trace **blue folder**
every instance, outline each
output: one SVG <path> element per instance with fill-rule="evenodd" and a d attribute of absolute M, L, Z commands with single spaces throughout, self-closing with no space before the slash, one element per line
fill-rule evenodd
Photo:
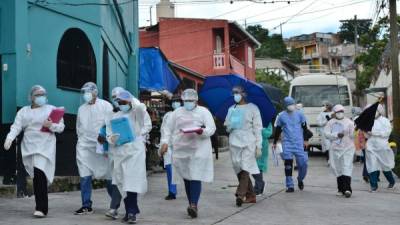
<path fill-rule="evenodd" d="M 118 146 L 128 143 L 133 142 L 135 138 L 135 134 L 132 131 L 132 127 L 130 122 L 128 118 L 124 117 L 120 117 L 122 118 L 118 118 L 111 120 L 111 125 L 112 133 L 120 135 L 116 143 L 117 147 Z"/>

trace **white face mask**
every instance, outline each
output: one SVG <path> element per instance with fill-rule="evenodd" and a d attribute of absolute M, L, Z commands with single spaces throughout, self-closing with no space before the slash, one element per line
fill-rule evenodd
<path fill-rule="evenodd" d="M 47 99 L 46 96 L 37 96 L 39 97 L 35 97 L 34 102 L 37 106 L 42 106 L 46 104 L 47 103 Z"/>
<path fill-rule="evenodd" d="M 85 94 L 84 92 L 83 99 L 86 103 L 90 103 L 88 102 L 92 101 L 93 97 L 92 93 L 88 92 L 86 92 Z"/>
<path fill-rule="evenodd" d="M 289 105 L 288 107 L 287 105 L 287 110 L 290 112 L 292 112 L 296 110 L 296 105 Z"/>
<path fill-rule="evenodd" d="M 181 103 L 179 102 L 173 102 L 172 105 L 172 107 L 174 110 L 180 107 L 181 107 Z"/>
<path fill-rule="evenodd" d="M 335 117 L 339 120 L 340 120 L 344 118 L 344 113 L 343 112 L 339 112 L 335 114 Z"/>

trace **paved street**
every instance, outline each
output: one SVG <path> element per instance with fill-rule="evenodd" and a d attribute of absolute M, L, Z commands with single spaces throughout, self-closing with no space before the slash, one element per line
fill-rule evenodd
<path fill-rule="evenodd" d="M 189 219 L 185 212 L 187 203 L 181 188 L 179 188 L 179 198 L 175 201 L 168 202 L 162 199 L 165 195 L 165 174 L 154 174 L 149 177 L 149 191 L 140 201 L 140 207 L 142 212 L 139 216 L 138 224 L 167 225 L 200 224 L 209 225 L 213 224 L 226 225 L 238 224 L 243 225 L 256 224 L 287 225 L 322 224 L 342 225 L 347 224 L 380 225 L 399 224 L 400 218 L 400 188 L 394 191 L 385 190 L 387 183 L 382 181 L 379 193 L 368 193 L 368 185 L 360 180 L 361 168 L 360 164 L 355 165 L 353 184 L 354 196 L 349 199 L 336 197 L 335 178 L 330 174 L 325 162 L 322 157 L 311 157 L 309 175 L 306 180 L 306 187 L 304 191 L 288 194 L 284 193 L 283 178 L 283 168 L 272 168 L 268 176 L 268 190 L 265 196 L 258 198 L 258 203 L 240 208 L 236 208 L 233 195 L 236 182 L 231 166 L 228 153 L 222 153 L 219 161 L 215 161 L 215 183 L 204 185 L 200 203 L 199 219 L 193 220 Z M 93 197 L 95 214 L 84 216 L 75 216 L 71 213 L 80 206 L 80 192 L 50 194 L 50 209 L 49 216 L 44 219 L 34 219 L 30 216 L 33 211 L 34 198 L 18 199 L 0 199 L 0 225 L 36 225 L 79 225 L 122 224 L 118 221 L 107 220 L 104 215 L 108 206 L 108 198 L 104 190 L 96 190 Z"/>

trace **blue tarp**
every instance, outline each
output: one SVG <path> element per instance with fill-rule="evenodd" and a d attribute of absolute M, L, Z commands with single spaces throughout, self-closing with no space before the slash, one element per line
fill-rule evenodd
<path fill-rule="evenodd" d="M 169 91 L 170 93 L 174 93 L 180 82 L 177 76 L 171 68 L 168 61 L 159 48 L 139 48 L 139 89 L 149 91 Z"/>

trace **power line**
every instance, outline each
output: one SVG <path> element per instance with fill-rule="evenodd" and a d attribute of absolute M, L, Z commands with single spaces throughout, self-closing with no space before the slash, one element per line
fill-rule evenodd
<path fill-rule="evenodd" d="M 60 1 L 58 2 L 50 2 L 47 0 L 36 0 L 35 3 L 35 4 L 52 5 L 57 5 L 74 6 L 74 7 L 81 6 L 112 6 L 115 4 L 109 3 L 100 3 L 96 2 L 78 3 L 73 3 Z M 129 4 L 131 3 L 139 1 L 137 0 L 126 0 L 126 1 L 118 3 L 116 4 L 121 5 Z"/>
<path fill-rule="evenodd" d="M 340 5 L 333 7 L 321 9 L 313 11 L 306 12 L 298 14 L 296 16 L 312 14 L 321 12 L 326 11 L 332 10 L 334 9 L 341 8 L 349 6 L 358 4 L 369 1 L 370 0 L 363 0 L 359 1 L 346 4 Z M 259 21 L 255 21 L 247 24 L 257 24 L 261 23 L 266 22 L 283 19 L 292 17 L 293 15 L 289 16 L 277 17 L 273 18 Z"/>

